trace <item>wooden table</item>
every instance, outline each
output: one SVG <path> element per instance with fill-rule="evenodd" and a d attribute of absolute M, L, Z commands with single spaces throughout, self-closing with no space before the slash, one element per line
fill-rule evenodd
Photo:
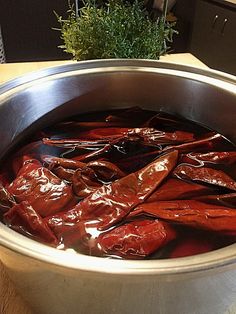
<path fill-rule="evenodd" d="M 26 303 L 21 299 L 7 275 L 0 261 L 0 314 L 30 314 L 31 312 L 28 307 Z M 38 62 L 18 63 L 0 64 L 0 83 L 4 83 L 6 81 L 22 75 L 26 73 L 34 71 L 48 67 L 63 65 L 75 62 L 76 61 L 49 61 L 45 62 Z M 192 55 L 188 53 L 183 53 L 181 54 L 174 54 L 168 55 L 161 57 L 160 61 L 164 61 L 174 63 L 189 65 L 202 68 L 208 68 L 203 63 Z"/>

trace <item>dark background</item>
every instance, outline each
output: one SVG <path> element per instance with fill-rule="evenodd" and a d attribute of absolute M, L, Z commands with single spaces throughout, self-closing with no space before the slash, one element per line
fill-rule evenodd
<path fill-rule="evenodd" d="M 230 73 L 236 74 L 236 5 L 224 0 L 177 0 L 171 11 L 177 20 L 176 25 L 179 34 L 174 36 L 174 41 L 169 52 L 174 53 L 190 52 L 210 67 Z M 71 55 L 65 53 L 57 47 L 63 43 L 60 37 L 60 32 L 52 29 L 60 26 L 53 11 L 56 11 L 60 16 L 67 17 L 68 4 L 68 0 L 0 0 L 0 22 L 4 44 L 4 48 L 7 62 L 38 61 L 71 59 Z M 216 15 L 218 21 L 214 24 Z M 79 1 L 79 7 L 83 2 Z M 75 0 L 71 0 L 71 4 Z"/>
<path fill-rule="evenodd" d="M 2 32 L 5 53 L 7 62 L 31 61 L 48 60 L 53 60 L 71 58 L 67 54 L 63 53 L 62 49 L 57 48 L 58 45 L 62 44 L 59 31 L 52 30 L 53 27 L 59 27 L 55 14 L 53 12 L 54 10 L 60 15 L 66 16 L 66 12 L 68 8 L 67 0 L 0 0 L 0 21 Z"/>
<path fill-rule="evenodd" d="M 59 31 L 52 30 L 53 27 L 59 27 L 54 11 L 63 17 L 67 17 L 68 0 L 17 0 L 0 0 L 0 22 L 2 30 L 2 34 L 4 41 L 4 46 L 7 62 L 31 61 L 67 59 L 71 57 L 57 47 L 62 44 Z M 194 4 L 195 0 L 178 0 L 174 8 L 174 14 L 178 17 L 177 25 L 180 35 L 175 36 L 175 44 L 172 48 L 172 52 L 185 52 L 189 47 L 189 39 L 192 27 L 192 22 L 194 10 Z"/>

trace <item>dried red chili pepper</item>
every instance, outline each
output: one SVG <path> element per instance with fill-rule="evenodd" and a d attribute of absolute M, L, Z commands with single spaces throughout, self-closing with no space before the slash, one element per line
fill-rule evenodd
<path fill-rule="evenodd" d="M 175 143 L 189 142 L 194 140 L 194 136 L 192 133 L 181 131 L 169 132 L 165 132 L 152 128 L 108 128 L 104 129 L 96 129 L 86 134 L 88 138 L 95 139 L 113 139 L 126 136 L 128 137 L 133 135 L 138 136 L 144 141 L 151 144 L 158 144 L 162 143 L 166 144 Z"/>
<path fill-rule="evenodd" d="M 41 160 L 42 160 L 44 166 L 45 166 L 60 178 L 60 179 L 65 180 L 71 183 L 74 174 L 76 169 L 81 169 L 86 166 L 86 163 L 85 163 L 71 159 L 51 156 L 41 156 Z"/>
<path fill-rule="evenodd" d="M 62 224 L 67 223 L 75 223 L 81 220 L 91 220 L 99 222 L 99 229 L 103 230 L 111 226 L 115 223 L 119 221 L 124 217 L 136 206 L 141 203 L 156 189 L 172 170 L 175 166 L 177 161 L 178 155 L 178 151 L 172 151 L 164 155 L 163 155 L 142 169 L 107 185 L 104 185 L 79 203 L 72 209 L 68 212 L 50 217 L 48 220 L 49 225 L 53 227 L 55 219 L 57 225 L 61 222 Z"/>
<path fill-rule="evenodd" d="M 126 174 L 113 164 L 109 162 L 100 160 L 90 162 L 81 169 L 73 170 L 72 169 L 73 173 L 70 177 L 70 172 L 64 170 L 64 178 L 68 173 L 69 178 L 66 178 L 71 181 L 73 186 L 73 190 L 78 197 L 82 198 L 86 197 L 97 190 L 102 184 L 106 184 L 110 183 L 116 179 L 120 178 L 125 176 Z"/>
<path fill-rule="evenodd" d="M 76 149 L 74 148 L 85 149 L 90 150 L 90 152 L 85 154 L 81 154 L 73 158 L 74 161 L 85 161 L 97 158 L 101 158 L 101 156 L 109 152 L 115 147 L 118 149 L 126 142 L 139 141 L 139 138 L 116 138 L 110 141 L 108 140 L 104 140 L 96 141 L 94 144 L 93 141 L 89 141 L 91 142 L 85 141 L 83 142 L 77 139 L 66 139 L 56 140 L 44 139 L 45 143 L 49 145 L 54 145 L 56 146 L 69 148 Z"/>
<path fill-rule="evenodd" d="M 98 248 L 96 240 L 98 236 L 101 232 L 99 232 L 97 228 L 98 226 L 97 222 L 89 221 L 80 221 L 76 223 L 72 224 L 62 224 L 61 222 L 54 220 L 54 232 L 56 233 L 60 246 L 64 246 L 66 248 L 72 248 L 79 251 L 81 253 L 92 255 L 102 255 Z"/>
<path fill-rule="evenodd" d="M 96 129 L 78 134 L 78 138 L 62 139 L 52 139 L 44 138 L 43 143 L 47 145 L 52 145 L 62 147 L 75 147 L 79 148 L 96 147 L 103 146 L 108 143 L 117 139 L 128 138 L 133 136 L 137 136 L 147 145 L 153 145 L 177 143 L 190 142 L 194 140 L 194 136 L 192 133 L 181 131 L 169 132 L 165 132 L 152 128 L 104 128 L 100 129 Z"/>
<path fill-rule="evenodd" d="M 221 164 L 230 165 L 235 164 L 236 160 L 236 152 L 232 151 L 229 151 L 225 152 L 215 152 L 199 153 L 195 153 L 193 152 L 182 156 L 181 158 L 181 162 L 188 163 L 196 162 L 199 164 L 206 163 Z"/>
<path fill-rule="evenodd" d="M 231 232 L 236 230 L 236 210 L 231 208 L 209 204 L 194 200 L 177 200 L 175 201 L 162 201 L 142 204 L 136 207 L 134 211 L 130 213 L 129 217 L 133 217 L 137 216 L 141 214 L 146 214 L 151 215 L 156 218 L 163 219 L 167 221 L 177 223 L 196 228 L 214 231 L 227 232 Z"/>
<path fill-rule="evenodd" d="M 197 167 L 189 165 L 182 165 L 184 164 L 177 166 L 172 175 L 180 179 L 189 180 L 206 183 L 212 185 L 221 187 L 236 191 L 236 182 L 229 176 L 225 173 L 223 171 L 207 167 Z"/>
<path fill-rule="evenodd" d="M 4 212 L 8 210 L 16 203 L 14 198 L 9 192 L 2 184 L 0 181 L 0 212 L 2 211 Z"/>
<path fill-rule="evenodd" d="M 229 194 L 225 194 L 207 195 L 197 196 L 195 199 L 200 201 L 209 203 L 221 205 L 222 206 L 231 207 L 235 208 L 236 206 L 236 193 L 227 193 Z"/>
<path fill-rule="evenodd" d="M 98 247 L 107 255 L 114 255 L 130 259 L 141 258 L 148 256 L 165 245 L 176 237 L 176 233 L 174 229 L 169 225 L 156 219 L 152 220 L 144 219 L 146 220 L 139 220 L 130 222 L 115 228 L 109 231 L 98 236 L 97 243 Z"/>
<path fill-rule="evenodd" d="M 127 133 L 127 136 L 134 135 L 140 136 L 143 142 L 147 145 L 158 145 L 163 144 L 165 145 L 175 143 L 181 143 L 190 142 L 194 140 L 194 136 L 192 133 L 188 132 L 180 131 L 170 132 L 166 132 L 162 131 L 152 128 L 136 128 L 134 129 L 129 129 Z"/>
<path fill-rule="evenodd" d="M 70 183 L 72 182 L 73 176 L 76 170 L 72 169 L 63 168 L 62 166 L 57 166 L 59 167 L 55 167 L 51 170 L 57 177 Z"/>
<path fill-rule="evenodd" d="M 110 162 L 103 160 L 97 160 L 88 162 L 87 164 L 79 161 L 65 158 L 61 158 L 50 156 L 42 156 L 42 160 L 48 164 L 48 168 L 60 178 L 68 181 L 73 183 L 74 190 L 76 194 L 81 197 L 85 197 L 94 191 L 95 185 L 97 188 L 101 186 L 103 182 L 109 183 L 113 181 L 126 175 L 126 173 L 121 170 L 114 164 Z M 79 185 L 80 187 L 82 183 L 83 188 L 80 190 Z M 85 187 L 87 187 L 85 193 L 83 192 Z M 91 184 L 92 189 L 88 188 Z"/>
<path fill-rule="evenodd" d="M 203 137 L 195 141 L 191 142 L 183 143 L 183 144 L 167 146 L 162 150 L 165 151 L 173 149 L 177 150 L 180 152 L 190 152 L 194 150 L 195 151 L 208 151 L 214 149 L 219 144 L 224 140 L 222 139 L 224 139 L 222 135 L 218 133 L 213 132 L 210 134 L 206 135 Z"/>
<path fill-rule="evenodd" d="M 100 181 L 110 182 L 128 175 L 117 166 L 115 164 L 108 161 L 102 160 L 94 160 L 96 161 L 91 161 L 87 163 L 86 167 L 93 169 L 95 171 L 96 175 Z"/>
<path fill-rule="evenodd" d="M 57 139 L 43 138 L 42 140 L 44 145 L 60 147 L 65 148 L 76 148 L 85 149 L 98 148 L 96 149 L 102 148 L 106 145 L 109 144 L 109 139 L 99 140 L 85 140 L 78 138 L 69 138 Z"/>
<path fill-rule="evenodd" d="M 93 151 L 88 153 L 84 155 L 80 155 L 73 159 L 77 161 L 84 161 L 89 159 L 93 159 L 101 156 L 106 153 L 111 151 L 112 148 L 124 145 L 125 142 L 138 142 L 142 145 L 154 146 L 155 147 L 160 147 L 160 154 L 161 152 L 161 145 L 166 144 L 193 141 L 193 134 L 188 132 L 176 132 L 168 133 L 156 130 L 157 129 L 142 128 L 138 128 L 130 129 L 126 128 L 115 129 L 111 129 L 111 134 L 104 139 L 89 140 L 77 139 L 50 139 L 44 138 L 43 140 L 44 144 L 67 148 L 72 148 L 89 149 L 93 148 Z M 106 128 L 104 132 L 108 132 L 110 130 Z"/>
<path fill-rule="evenodd" d="M 128 123 L 124 123 L 121 121 L 89 121 L 85 122 L 79 121 L 66 121 L 64 122 L 58 123 L 55 127 L 64 131 L 70 129 L 68 130 L 73 130 L 73 133 L 78 130 L 79 131 L 82 129 L 88 129 L 112 127 L 121 127 L 127 124 Z"/>
<path fill-rule="evenodd" d="M 7 225 L 13 229 L 19 232 L 31 237 L 31 238 L 39 240 L 41 242 L 47 243 L 55 246 L 58 244 L 58 240 L 50 229 L 40 216 L 28 202 L 24 201 L 19 204 L 14 205 L 8 212 L 4 214 L 4 220 Z"/>
<path fill-rule="evenodd" d="M 204 195 L 214 193 L 214 190 L 206 186 L 194 183 L 188 182 L 183 181 L 178 179 L 170 178 L 165 182 L 157 189 L 147 198 L 146 202 L 152 202 L 166 200 L 188 199 L 202 195 Z"/>
<path fill-rule="evenodd" d="M 19 171 L 22 167 L 25 161 L 26 162 L 30 160 L 35 160 L 36 163 L 39 162 L 39 161 L 33 158 L 33 154 L 30 155 L 27 155 L 17 156 L 11 161 L 11 165 L 13 172 L 15 175 L 16 176 L 17 176 Z"/>
<path fill-rule="evenodd" d="M 117 138 L 113 140 L 109 143 L 105 145 L 101 148 L 83 155 L 78 155 L 80 156 L 73 157 L 73 160 L 80 161 L 85 161 L 83 162 L 97 158 L 102 158 L 100 157 L 108 153 L 109 153 L 114 149 L 117 151 L 122 151 L 123 146 L 127 143 L 129 144 L 133 143 L 137 143 L 140 142 L 140 138 L 138 137 L 131 137 L 131 136 L 128 138 L 124 138 L 126 137 L 121 138 Z"/>
<path fill-rule="evenodd" d="M 18 176 L 20 176 L 24 174 L 25 173 L 27 173 L 36 169 L 37 169 L 37 168 L 42 166 L 40 162 L 41 161 L 39 161 L 35 159 L 30 158 L 28 159 L 24 159 L 23 163 L 20 169 L 18 170 L 17 175 Z"/>
<path fill-rule="evenodd" d="M 129 128 L 116 128 L 112 127 L 110 128 L 104 128 L 92 129 L 88 131 L 82 132 L 78 134 L 78 141 L 79 139 L 86 140 L 94 140 L 99 142 L 100 140 L 105 141 L 109 141 L 125 136 L 127 133 L 128 135 Z"/>
<path fill-rule="evenodd" d="M 67 207 L 68 207 L 74 203 L 75 205 L 75 199 L 70 186 L 60 179 L 49 170 L 41 165 L 37 160 L 29 160 L 24 162 L 23 167 L 19 170 L 17 178 L 10 184 L 8 188 L 9 192 L 13 195 L 18 202 L 24 201 L 28 201 L 30 205 L 32 205 L 36 212 L 40 214 L 43 217 L 50 215 L 62 210 Z"/>
<path fill-rule="evenodd" d="M 89 195 L 93 193 L 99 188 L 102 186 L 102 183 L 98 181 L 95 171 L 88 167 L 84 167 L 86 168 L 76 170 L 72 178 L 73 190 L 76 195 L 81 198 L 87 197 Z"/>
<path fill-rule="evenodd" d="M 171 253 L 169 257 L 172 258 L 176 258 L 190 256 L 205 253 L 213 250 L 214 246 L 212 242 L 207 239 L 205 239 L 201 237 L 194 237 L 191 235 L 190 237 L 186 237 L 177 243 L 177 244 Z"/>
<path fill-rule="evenodd" d="M 177 161 L 178 156 L 177 151 L 173 151 L 168 154 L 162 156 L 144 168 L 138 171 L 120 179 L 112 183 L 111 185 L 103 186 L 93 194 L 82 201 L 76 206 L 76 210 L 80 210 L 80 219 L 97 219 L 102 223 L 100 228 L 105 229 L 124 217 L 133 208 L 138 204 L 144 201 L 149 196 L 171 171 L 174 167 Z"/>
<path fill-rule="evenodd" d="M 62 158 L 53 156 L 47 156 L 43 155 L 42 157 L 41 155 L 41 160 L 48 165 L 48 167 L 50 170 L 54 168 L 55 167 L 60 166 L 64 168 L 74 169 L 75 170 L 79 168 L 82 168 L 86 166 L 86 163 L 81 162 L 76 160 L 66 158 Z"/>
<path fill-rule="evenodd" d="M 64 151 L 64 149 L 58 147 L 46 145 L 43 144 L 42 140 L 39 140 L 25 145 L 12 156 L 12 158 L 11 165 L 16 175 L 18 171 L 22 166 L 25 160 L 34 159 L 38 159 L 36 160 L 41 161 L 41 156 L 47 155 L 52 156 L 56 156 L 62 154 Z"/>

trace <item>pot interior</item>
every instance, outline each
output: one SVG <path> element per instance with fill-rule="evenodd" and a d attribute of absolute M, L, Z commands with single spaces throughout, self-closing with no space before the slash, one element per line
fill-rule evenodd
<path fill-rule="evenodd" d="M 71 116 L 83 113 L 125 108 L 133 106 L 139 106 L 144 109 L 158 111 L 160 110 L 184 117 L 217 131 L 236 144 L 236 130 L 235 126 L 236 110 L 236 101 L 235 78 L 212 71 L 208 71 L 162 63 L 143 61 L 115 61 L 109 60 L 102 61 L 87 62 L 57 68 L 42 72 L 35 76 L 30 76 L 10 82 L 0 88 L 0 132 L 1 136 L 0 157 L 2 158 L 19 142 L 37 130 Z M 222 260 L 231 260 L 234 255 L 230 247 L 218 251 L 224 252 L 217 256 L 212 252 L 197 261 L 196 267 L 207 267 L 215 263 L 222 264 Z M 10 234 L 7 241 L 0 234 L 0 243 L 28 254 L 33 254 L 26 250 L 22 241 L 32 243 L 32 241 L 14 233 L 14 231 L 3 229 Z M 37 257 L 53 260 L 38 252 L 44 246 L 38 243 L 34 245 Z M 192 265 L 196 263 L 196 257 L 192 258 L 184 258 L 184 265 Z M 153 269 L 154 261 L 150 261 L 152 266 L 145 266 Z M 63 254 L 66 252 L 58 252 L 51 255 Z M 173 261 L 169 261 L 167 268 Z M 50 248 L 42 250 L 49 250 L 55 251 Z M 178 269 L 182 268 L 179 263 Z M 158 265 L 163 265 L 163 261 Z M 176 270 L 176 265 L 172 268 Z M 69 265 L 68 261 L 64 264 Z"/>

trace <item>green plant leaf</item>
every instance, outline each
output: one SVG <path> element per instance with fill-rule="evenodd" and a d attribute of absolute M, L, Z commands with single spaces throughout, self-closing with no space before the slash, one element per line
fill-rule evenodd
<path fill-rule="evenodd" d="M 73 58 L 77 60 L 108 58 L 129 58 L 158 59 L 161 55 L 165 54 L 168 48 L 167 44 L 173 40 L 173 34 L 177 32 L 174 29 L 174 24 L 167 23 L 165 18 L 166 12 L 156 20 L 151 19 L 141 0 L 135 0 L 131 3 L 120 0 L 109 0 L 106 4 L 102 4 L 94 0 L 87 0 L 77 14 L 72 5 L 69 5 L 67 20 L 55 13 L 60 26 L 61 37 L 64 43 L 60 47 L 66 52 L 72 54 Z M 167 0 L 164 4 L 167 5 Z"/>

